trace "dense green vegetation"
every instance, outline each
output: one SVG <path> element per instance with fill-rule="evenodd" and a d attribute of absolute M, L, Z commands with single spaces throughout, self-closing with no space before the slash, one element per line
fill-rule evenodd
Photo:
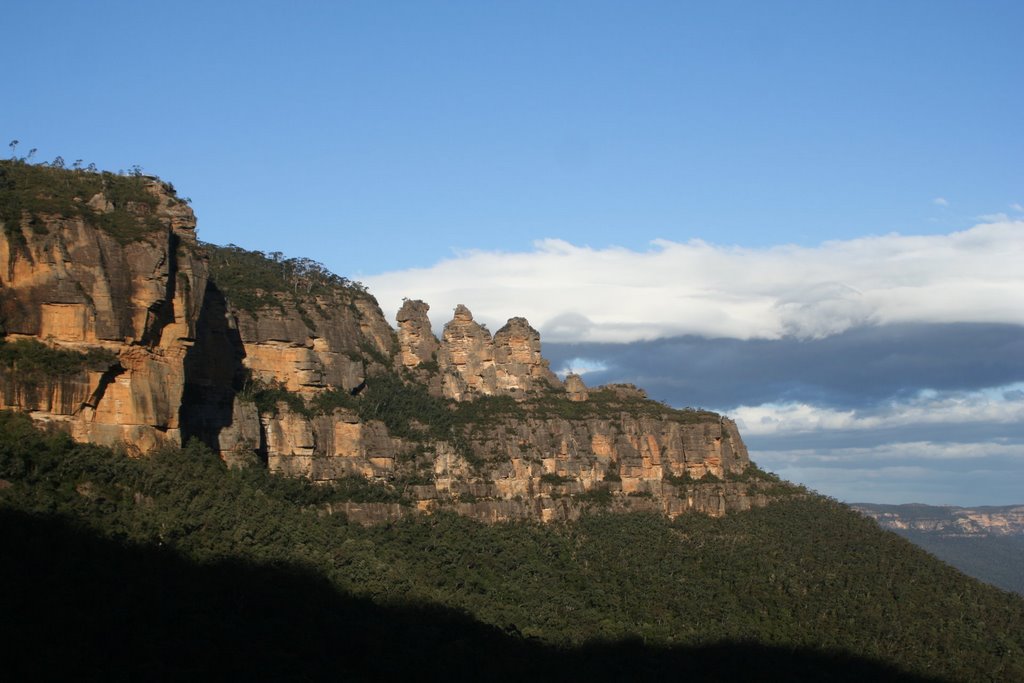
<path fill-rule="evenodd" d="M 889 665 L 838 651 L 768 646 L 750 641 L 721 641 L 711 645 L 659 647 L 634 639 L 561 648 L 483 623 L 462 612 L 434 604 L 386 604 L 346 593 L 304 566 L 231 559 L 197 562 L 168 547 L 119 543 L 62 519 L 0 508 L 0 532 L 5 552 L 0 558 L 0 622 L 7 627 L 0 648 L 7 680 L 316 680 L 519 681 L 570 680 L 601 681 L 752 681 L 756 680 L 878 682 L 936 681 L 940 679 L 912 676 Z"/>
<path fill-rule="evenodd" d="M 158 199 L 145 188 L 155 180 L 137 170 L 130 174 L 124 175 L 79 168 L 67 169 L 61 164 L 30 164 L 23 160 L 0 160 L 0 220 L 9 239 L 16 244 L 24 244 L 21 222 L 25 220 L 31 231 L 45 231 L 43 216 L 81 217 L 86 223 L 112 235 L 121 242 L 129 242 L 163 226 L 150 211 L 158 204 Z M 87 202 L 101 192 L 112 205 L 111 212 L 95 212 Z M 164 190 L 174 196 L 173 186 L 163 183 Z"/>
<path fill-rule="evenodd" d="M 579 402 L 567 401 L 564 391 L 554 390 L 537 396 L 526 403 L 526 407 L 532 415 L 543 418 L 586 419 L 606 419 L 618 417 L 623 414 L 639 418 L 663 419 L 684 424 L 692 424 L 718 420 L 721 416 L 712 412 L 693 408 L 677 409 L 660 402 L 639 396 L 624 395 L 609 386 L 588 391 L 588 400 Z"/>
<path fill-rule="evenodd" d="M 740 641 L 791 653 L 852 653 L 921 674 L 956 680 L 1024 680 L 1024 601 L 965 577 L 844 506 L 817 496 L 798 496 L 763 509 L 719 519 L 685 515 L 673 523 L 659 516 L 596 514 L 567 525 L 485 524 L 445 514 L 371 528 L 348 525 L 343 516 L 318 514 L 324 502 L 346 499 L 352 492 L 272 476 L 258 469 L 228 471 L 206 448 L 167 449 L 147 459 L 130 459 L 102 447 L 72 444 L 65 436 L 37 432 L 25 417 L 0 413 L 0 508 L 38 520 L 59 519 L 118 548 L 156 548 L 201 566 L 259 567 L 298 567 L 323 589 L 360 599 L 364 616 L 371 604 L 400 623 L 410 606 L 438 605 L 453 611 L 437 614 L 437 629 L 460 613 L 472 617 L 458 628 L 499 652 L 537 646 L 532 652 L 551 664 L 553 647 L 588 671 L 573 653 L 583 646 L 591 656 L 620 647 L 586 645 L 610 641 L 639 643 L 634 673 L 643 678 L 645 662 L 660 662 L 666 648 L 707 648 L 724 641 Z M 313 622 L 283 624 L 267 613 L 275 631 L 309 633 L 343 627 L 310 605 L 296 608 Z M 388 639 L 386 650 L 399 659 L 407 652 L 425 656 L 414 629 L 401 628 L 402 639 Z M 91 555 L 52 558 L 80 574 L 99 558 Z M 147 592 L 149 577 L 120 574 L 120 590 Z M 279 589 L 262 573 L 261 594 Z M 20 559 L 7 554 L 4 567 Z M 831 679 L 820 667 L 818 681 Z"/>
<path fill-rule="evenodd" d="M 105 370 L 117 362 L 117 355 L 107 349 L 95 348 L 84 352 L 48 346 L 34 339 L 19 339 L 11 342 L 0 337 L 0 367 L 14 372 L 19 384 L 33 386 L 50 381 L 68 378 L 86 370 Z"/>
<path fill-rule="evenodd" d="M 234 306 L 250 312 L 269 307 L 284 310 L 285 301 L 295 307 L 294 297 L 301 296 L 308 305 L 317 306 L 316 297 L 339 296 L 342 300 L 351 302 L 355 297 L 368 297 L 364 285 L 333 273 L 320 263 L 308 258 L 285 258 L 281 252 L 266 253 L 247 250 L 232 244 L 223 246 L 202 242 L 202 247 L 209 259 L 211 278 Z M 305 313 L 299 305 L 300 314 Z"/>

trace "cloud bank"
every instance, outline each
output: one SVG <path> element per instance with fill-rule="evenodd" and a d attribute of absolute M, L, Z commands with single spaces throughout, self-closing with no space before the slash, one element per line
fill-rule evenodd
<path fill-rule="evenodd" d="M 690 336 L 620 344 L 594 343 L 572 344 L 544 343 L 544 353 L 556 371 L 583 365 L 593 370 L 585 376 L 588 383 L 633 382 L 645 387 L 653 395 L 672 404 L 726 410 L 742 405 L 804 403 L 843 411 L 864 409 L 894 400 L 903 401 L 925 388 L 942 392 L 975 391 L 1024 381 L 1024 326 L 988 323 L 900 324 L 856 328 L 822 339 L 736 340 Z"/>
<path fill-rule="evenodd" d="M 996 216 L 967 230 L 942 235 L 908 236 L 896 234 L 826 242 L 813 248 L 790 245 L 758 249 L 718 246 L 697 240 L 682 243 L 656 239 L 647 252 L 618 248 L 595 249 L 552 239 L 538 242 L 530 253 L 471 251 L 429 267 L 363 277 L 391 320 L 403 297 L 425 300 L 434 308 L 434 326 L 442 326 L 457 303 L 467 304 L 478 319 L 498 327 L 514 314 L 527 317 L 548 342 L 628 342 L 683 335 L 740 339 L 823 338 L 860 326 L 907 322 L 1024 322 L 1024 221 Z"/>
<path fill-rule="evenodd" d="M 1024 382 L 1011 385 L 970 392 L 939 392 L 930 389 L 920 390 L 910 399 L 886 401 L 880 405 L 858 410 L 840 410 L 803 403 L 766 403 L 754 406 L 740 405 L 728 412 L 739 424 L 743 435 L 758 436 L 840 430 L 878 430 L 908 427 L 925 427 L 952 423 L 1017 424 L 1024 423 Z"/>
<path fill-rule="evenodd" d="M 763 451 L 756 454 L 758 464 L 789 480 L 807 483 L 816 490 L 847 502 L 901 503 L 916 502 L 937 505 L 955 505 L 966 506 L 1020 504 L 1024 478 L 1020 446 L 991 443 L 967 444 L 963 446 L 926 442 L 888 444 L 869 449 Z"/>

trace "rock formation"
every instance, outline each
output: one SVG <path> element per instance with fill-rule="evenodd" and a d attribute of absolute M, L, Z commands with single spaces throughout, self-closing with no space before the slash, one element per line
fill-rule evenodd
<path fill-rule="evenodd" d="M 496 379 L 495 394 L 507 393 L 514 395 L 552 388 L 561 384 L 549 367 L 548 361 L 541 356 L 540 334 L 531 327 L 526 319 L 521 317 L 513 317 L 494 335 Z"/>
<path fill-rule="evenodd" d="M 577 375 L 572 375 L 564 385 L 550 369 L 548 361 L 542 357 L 540 335 L 523 317 L 512 317 L 492 338 L 487 329 L 474 320 L 472 314 L 465 305 L 457 305 L 452 320 L 445 325 L 441 341 L 434 336 L 428 315 L 429 305 L 422 301 L 406 299 L 396 316 L 398 327 L 398 367 L 414 374 L 420 381 L 428 384 L 433 394 L 458 401 L 469 400 L 482 396 L 510 396 L 523 399 L 542 391 L 566 391 L 574 401 L 585 401 L 587 397 L 586 387 Z"/>
<path fill-rule="evenodd" d="M 443 395 L 442 380 L 439 370 L 438 355 L 441 346 L 433 334 L 428 316 L 429 305 L 422 301 L 405 299 L 396 316 L 398 346 L 397 365 L 399 369 L 411 374 L 419 382 L 427 386 L 431 394 L 438 396 Z"/>
<path fill-rule="evenodd" d="M 3 406 L 32 410 L 36 420 L 63 422 L 76 439 L 105 444 L 126 443 L 143 452 L 163 443 L 180 443 L 179 413 L 184 386 L 183 362 L 193 339 L 207 277 L 205 262 L 196 254 L 195 219 L 190 208 L 154 178 L 104 178 L 105 183 L 84 186 L 89 196 L 75 196 L 72 208 L 61 211 L 45 204 L 36 211 L 21 210 L 12 216 L 10 196 L 3 210 L 4 234 L 0 246 L 0 316 L 7 339 L 37 339 L 69 353 L 106 349 L 117 357 L 107 367 L 41 384 L 20 382 L 16 367 L 4 370 Z"/>
<path fill-rule="evenodd" d="M 497 374 L 494 363 L 494 343 L 489 331 L 474 320 L 468 308 L 460 304 L 455 309 L 453 319 L 445 325 L 438 357 L 442 378 L 444 396 L 457 400 L 469 399 L 476 395 L 494 395 L 497 385 Z"/>
<path fill-rule="evenodd" d="M 750 463 L 735 424 L 710 412 L 674 410 L 650 400 L 638 388 L 623 384 L 589 390 L 575 374 L 560 382 L 541 354 L 540 334 L 523 318 L 512 318 L 493 336 L 460 304 L 439 340 L 432 334 L 427 303 L 407 299 L 397 315 L 397 332 L 385 321 L 376 300 L 361 288 L 309 261 L 197 243 L 192 210 L 158 179 L 40 169 L 15 162 L 0 165 L 10 190 L 0 194 L 0 309 L 6 364 L 0 366 L 0 406 L 29 411 L 37 421 L 57 424 L 79 440 L 105 444 L 126 443 L 139 452 L 199 437 L 233 466 L 265 466 L 279 473 L 327 482 L 350 476 L 370 477 L 401 489 L 416 505 L 402 510 L 364 504 L 346 506 L 350 517 L 369 521 L 448 507 L 484 519 L 571 519 L 593 500 L 617 509 L 653 509 L 673 516 L 692 509 L 714 515 L 763 504 L 769 499 L 756 482 L 734 480 Z M 37 185 L 51 175 L 69 188 L 59 203 Z M 31 355 L 59 354 L 66 369 L 39 369 Z"/>
<path fill-rule="evenodd" d="M 415 369 L 421 366 L 432 364 L 436 370 L 437 363 L 437 354 L 440 345 L 431 330 L 430 322 L 428 317 L 429 305 L 422 301 L 405 299 L 397 314 L 399 351 L 399 358 L 403 367 L 409 369 Z"/>
<path fill-rule="evenodd" d="M 426 371 L 440 374 L 439 387 L 434 386 L 434 393 L 457 401 L 468 400 L 481 396 L 509 395 L 525 398 L 527 394 L 557 388 L 562 390 L 562 385 L 541 354 L 540 335 L 523 317 L 512 318 L 492 337 L 487 329 L 475 321 L 469 309 L 461 304 L 456 307 L 453 319 L 445 325 L 442 338 L 439 342 L 433 335 L 427 313 L 430 306 L 419 300 L 406 300 L 397 315 L 400 367 L 413 371 Z"/>
<path fill-rule="evenodd" d="M 579 402 L 588 400 L 589 394 L 586 385 L 578 374 L 572 373 L 568 373 L 565 379 L 565 386 L 567 397 L 570 401 Z"/>

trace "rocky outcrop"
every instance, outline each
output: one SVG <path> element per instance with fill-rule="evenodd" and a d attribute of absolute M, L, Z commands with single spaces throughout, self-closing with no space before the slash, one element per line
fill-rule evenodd
<path fill-rule="evenodd" d="M 285 294 L 278 296 L 278 305 L 251 310 L 230 306 L 229 310 L 244 348 L 244 364 L 254 379 L 279 385 L 290 391 L 310 395 L 327 388 L 352 389 L 365 379 L 366 357 L 368 351 L 387 358 L 392 352 L 393 334 L 375 301 L 366 297 L 349 297 L 339 292 L 305 301 L 292 295 Z"/>
<path fill-rule="evenodd" d="M 265 310 L 254 314 L 244 311 L 233 311 L 244 348 L 244 365 L 250 372 L 252 378 L 270 384 L 279 385 L 289 391 L 308 395 L 329 387 L 353 388 L 365 378 L 365 368 L 361 359 L 347 355 L 338 342 L 338 328 L 323 324 L 322 318 L 308 326 L 295 311 Z M 329 336 L 322 336 L 322 331 L 327 331 Z"/>
<path fill-rule="evenodd" d="M 391 436 L 383 423 L 375 420 L 362 421 L 352 412 L 340 409 L 328 414 L 312 417 L 295 414 L 282 403 L 273 414 L 263 416 L 262 420 L 267 437 L 268 466 L 273 471 L 292 476 L 303 476 L 316 481 L 331 481 L 352 475 L 383 479 L 394 478 L 397 461 L 414 450 L 414 445 Z"/>
<path fill-rule="evenodd" d="M 9 205 L 5 208 L 0 253 L 0 316 L 7 339 L 30 338 L 71 353 L 105 349 L 117 357 L 108 367 L 26 387 L 20 387 L 17 373 L 5 375 L 4 402 L 8 406 L 31 410 L 36 420 L 62 423 L 79 440 L 106 444 L 125 443 L 143 452 L 163 443 L 180 443 L 179 413 L 184 385 L 183 361 L 192 343 L 207 277 L 205 263 L 197 256 L 193 212 L 162 183 L 153 178 L 106 178 L 102 184 L 82 184 L 90 196 L 73 196 L 75 211 L 51 212 L 45 202 L 42 207 L 13 216 Z"/>
<path fill-rule="evenodd" d="M 268 433 L 267 404 L 261 415 L 253 400 L 270 392 L 285 392 L 300 403 L 311 401 L 324 392 L 358 392 L 364 385 L 368 371 L 388 371 L 396 340 L 376 301 L 362 289 L 308 261 L 250 252 L 231 246 L 203 245 L 211 266 L 211 280 L 205 294 L 195 346 L 186 363 L 188 385 L 183 410 L 188 416 L 188 433 L 211 445 L 229 462 L 269 461 L 277 452 L 291 452 L 288 431 Z"/>
<path fill-rule="evenodd" d="M 438 357 L 442 379 L 443 395 L 454 400 L 468 400 L 477 395 L 494 395 L 497 385 L 497 373 L 494 366 L 494 343 L 489 331 L 474 320 L 468 308 L 461 304 L 455 309 L 453 319 L 445 325 Z"/>
<path fill-rule="evenodd" d="M 540 334 L 523 317 L 513 317 L 494 335 L 496 382 L 494 394 L 508 394 L 513 396 L 562 386 L 560 382 L 550 368 L 547 360 L 541 356 Z"/>
<path fill-rule="evenodd" d="M 586 386 L 579 374 L 571 373 L 566 376 L 564 384 L 568 400 L 575 402 L 580 402 L 585 401 L 590 397 Z"/>
<path fill-rule="evenodd" d="M 5 344 L 30 340 L 24 357 L 0 367 L 0 406 L 29 411 L 37 421 L 56 423 L 78 440 L 105 444 L 124 443 L 139 453 L 198 437 L 232 466 L 264 466 L 277 473 L 328 482 L 355 476 L 374 480 L 402 495 L 408 506 L 352 504 L 344 512 L 370 521 L 449 508 L 484 519 L 572 519 L 588 507 L 657 510 L 671 516 L 694 510 L 715 515 L 766 503 L 768 495 L 752 482 L 736 480 L 750 462 L 735 424 L 711 412 L 674 410 L 655 402 L 631 384 L 588 389 L 577 375 L 560 382 L 542 356 L 540 335 L 525 319 L 515 317 L 493 335 L 460 304 L 439 341 L 431 330 L 427 303 L 407 299 L 397 315 L 397 332 L 387 324 L 376 301 L 357 284 L 329 273 L 315 262 L 197 243 L 192 210 L 158 179 L 69 173 L 61 202 L 35 200 L 44 189 L 0 196 L 0 320 Z M 39 366 L 39 357 L 60 353 L 62 371 Z"/>
<path fill-rule="evenodd" d="M 397 314 L 400 367 L 413 371 L 437 373 L 434 393 L 457 401 L 470 400 L 480 396 L 508 395 L 518 397 L 544 390 L 561 389 L 562 385 L 541 354 L 540 334 L 522 317 L 511 318 L 493 337 L 485 327 L 476 322 L 468 308 L 460 304 L 455 309 L 453 319 L 446 324 L 440 342 L 433 335 L 427 313 L 429 307 L 424 302 L 406 300 Z"/>
<path fill-rule="evenodd" d="M 405 299 L 396 316 L 398 349 L 396 360 L 397 369 L 414 377 L 416 381 L 426 386 L 431 394 L 437 396 L 443 395 L 442 380 L 438 358 L 440 344 L 431 329 L 431 325 L 428 315 L 429 305 L 422 301 Z"/>
<path fill-rule="evenodd" d="M 530 498 L 520 497 L 509 499 L 479 499 L 470 492 L 465 498 L 449 497 L 435 493 L 432 487 L 409 487 L 421 496 L 413 506 L 394 503 L 351 503 L 329 504 L 323 509 L 330 514 L 342 513 L 351 521 L 366 525 L 390 523 L 414 515 L 449 510 L 485 522 L 535 521 L 550 522 L 572 521 L 584 514 L 598 509 L 614 512 L 650 512 L 674 518 L 684 514 L 697 513 L 718 517 L 726 514 L 766 506 L 772 498 L 755 484 L 732 482 L 716 484 L 695 484 L 688 486 L 665 485 L 659 495 L 639 496 L 623 495 L 613 483 L 603 490 L 608 492 L 607 499 L 566 494 L 556 486 L 548 486 L 548 492 Z M 485 494 L 487 487 L 480 487 Z"/>
<path fill-rule="evenodd" d="M 403 368 L 413 370 L 425 365 L 435 370 L 437 365 L 437 354 L 440 346 L 438 341 L 432 332 L 428 315 L 429 305 L 422 301 L 405 299 L 396 316 L 398 326 L 399 360 Z"/>

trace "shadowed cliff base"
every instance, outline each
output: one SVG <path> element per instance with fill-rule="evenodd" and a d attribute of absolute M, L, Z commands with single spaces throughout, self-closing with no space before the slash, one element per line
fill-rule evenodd
<path fill-rule="evenodd" d="M 200 565 L 162 547 L 123 545 L 59 519 L 0 510 L 0 538 L 4 539 L 0 576 L 3 623 L 2 667 L 8 680 L 40 680 L 66 676 L 81 680 L 174 680 L 221 675 L 236 680 L 249 676 L 262 680 L 399 680 L 557 680 L 705 680 L 942 681 L 904 673 L 887 665 L 840 652 L 770 647 L 750 642 L 721 642 L 698 647 L 655 647 L 636 641 L 594 643 L 563 649 L 518 636 L 513 625 L 503 630 L 481 623 L 458 611 L 431 605 L 381 605 L 337 591 L 325 578 L 296 565 L 259 565 L 233 559 Z"/>

